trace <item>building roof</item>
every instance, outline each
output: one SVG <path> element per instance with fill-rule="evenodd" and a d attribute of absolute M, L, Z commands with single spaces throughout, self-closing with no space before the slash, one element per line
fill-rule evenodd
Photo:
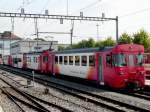
<path fill-rule="evenodd" d="M 0 39 L 5 40 L 22 40 L 20 37 L 14 34 L 9 31 L 5 31 L 2 33 L 0 33 Z"/>

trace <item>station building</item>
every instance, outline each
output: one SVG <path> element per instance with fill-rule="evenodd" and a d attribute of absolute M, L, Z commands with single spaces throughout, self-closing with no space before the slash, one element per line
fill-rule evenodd
<path fill-rule="evenodd" d="M 5 55 L 10 55 L 10 44 L 14 42 L 16 42 L 22 40 L 20 37 L 14 34 L 9 31 L 5 31 L 2 33 L 0 33 L 0 55 L 1 57 Z"/>

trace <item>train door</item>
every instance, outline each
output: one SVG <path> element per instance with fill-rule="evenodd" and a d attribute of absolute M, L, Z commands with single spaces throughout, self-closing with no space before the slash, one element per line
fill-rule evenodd
<path fill-rule="evenodd" d="M 104 83 L 103 72 L 103 56 L 100 55 L 98 60 L 99 64 L 99 69 L 98 67 L 99 73 L 99 78 L 100 84 L 104 84 L 103 81 Z"/>

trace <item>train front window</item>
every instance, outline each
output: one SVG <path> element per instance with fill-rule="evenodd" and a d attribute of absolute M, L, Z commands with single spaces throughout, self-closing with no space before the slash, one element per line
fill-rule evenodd
<path fill-rule="evenodd" d="M 114 55 L 114 65 L 119 67 L 126 66 L 127 66 L 126 58 L 125 54 L 121 53 L 121 54 Z"/>
<path fill-rule="evenodd" d="M 138 54 L 137 56 L 136 54 L 136 58 L 137 62 L 136 63 L 138 66 L 142 66 L 143 62 L 143 55 L 142 54 Z"/>

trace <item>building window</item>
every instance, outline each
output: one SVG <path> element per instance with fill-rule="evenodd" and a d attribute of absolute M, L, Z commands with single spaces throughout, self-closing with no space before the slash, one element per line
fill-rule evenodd
<path fill-rule="evenodd" d="M 55 56 L 55 64 L 58 64 L 58 56 Z"/>
<path fill-rule="evenodd" d="M 73 65 L 73 56 L 69 56 L 69 65 Z"/>
<path fill-rule="evenodd" d="M 64 65 L 67 65 L 68 63 L 68 56 L 64 56 Z"/>
<path fill-rule="evenodd" d="M 59 56 L 59 64 L 62 64 L 63 58 L 62 56 Z"/>
<path fill-rule="evenodd" d="M 80 56 L 75 56 L 75 65 L 79 66 L 80 64 Z"/>
<path fill-rule="evenodd" d="M 95 66 L 95 60 L 93 55 L 89 56 L 89 66 Z"/>
<path fill-rule="evenodd" d="M 82 56 L 82 66 L 87 66 L 87 56 Z"/>

